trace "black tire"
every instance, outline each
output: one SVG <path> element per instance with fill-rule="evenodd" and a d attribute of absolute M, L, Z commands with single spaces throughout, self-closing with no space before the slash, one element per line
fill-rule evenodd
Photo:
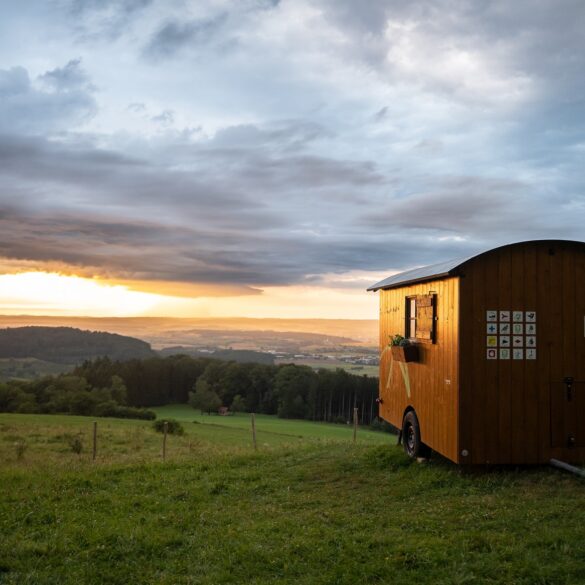
<path fill-rule="evenodd" d="M 405 416 L 403 420 L 402 435 L 402 440 L 405 453 L 411 458 L 414 459 L 420 457 L 428 458 L 430 455 L 430 449 L 421 441 L 420 426 L 416 415 L 414 411 L 409 411 Z"/>

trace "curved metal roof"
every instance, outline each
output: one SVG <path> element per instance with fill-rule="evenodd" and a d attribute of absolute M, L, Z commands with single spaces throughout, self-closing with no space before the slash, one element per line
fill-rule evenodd
<path fill-rule="evenodd" d="M 523 244 L 527 244 L 544 243 L 548 244 L 559 243 L 567 243 L 585 245 L 584 242 L 565 240 L 533 240 L 531 241 L 525 241 L 508 244 L 466 257 L 459 258 L 402 272 L 389 277 L 369 287 L 366 291 L 376 291 L 382 289 L 388 289 L 452 276 L 464 263 L 483 255 L 500 249 Z"/>
<path fill-rule="evenodd" d="M 452 271 L 468 260 L 475 256 L 470 257 L 455 259 L 402 272 L 391 276 L 373 285 L 366 290 L 371 291 L 375 291 L 382 289 L 393 288 L 400 285 L 402 286 L 419 282 L 446 277 L 450 275 Z"/>

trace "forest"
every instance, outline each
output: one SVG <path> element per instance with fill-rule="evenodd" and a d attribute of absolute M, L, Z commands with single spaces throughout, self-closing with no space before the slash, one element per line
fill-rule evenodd
<path fill-rule="evenodd" d="M 86 331 L 70 327 L 45 327 L 29 326 L 0 329 L 0 358 L 33 358 L 59 364 L 79 364 L 85 360 L 107 355 L 116 360 L 125 360 L 133 358 L 145 358 L 155 354 L 148 343 L 141 340 L 126 336 L 106 332 Z"/>
<path fill-rule="evenodd" d="M 0 411 L 19 412 L 68 412 L 72 414 L 98 414 L 99 410 L 115 412 L 115 405 L 121 408 L 122 416 L 143 416 L 144 408 L 174 403 L 189 403 L 202 411 L 213 412 L 222 406 L 234 411 L 243 411 L 277 415 L 283 418 L 294 418 L 335 422 L 351 421 L 354 406 L 358 408 L 359 423 L 370 424 L 377 416 L 378 379 L 350 374 L 343 370 L 314 370 L 308 367 L 291 364 L 275 365 L 226 361 L 211 358 L 174 355 L 175 356 L 116 361 L 106 357 L 84 362 L 70 373 L 59 376 L 49 376 L 31 381 L 10 381 L 0 385 Z"/>

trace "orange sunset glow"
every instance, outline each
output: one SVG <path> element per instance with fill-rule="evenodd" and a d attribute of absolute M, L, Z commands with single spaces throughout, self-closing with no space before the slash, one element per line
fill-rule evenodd
<path fill-rule="evenodd" d="M 196 296 L 188 297 L 185 287 L 178 286 L 176 295 L 168 293 L 173 291 L 172 283 L 119 283 L 93 278 L 47 272 L 29 272 L 0 275 L 0 304 L 3 314 L 12 315 L 20 314 L 66 316 L 82 315 L 100 317 L 104 316 L 121 317 L 149 316 L 186 317 L 226 317 L 243 315 L 259 318 L 338 318 L 371 319 L 376 317 L 377 307 L 376 295 L 366 293 L 361 289 L 341 289 L 313 286 L 268 287 L 256 294 L 229 296 L 219 288 L 216 294 L 208 287 Z M 375 280 L 375 276 L 367 277 L 360 275 L 353 278 L 360 284 Z"/>
<path fill-rule="evenodd" d="M 104 284 L 87 278 L 42 272 L 24 272 L 26 273 L 0 275 L 0 303 L 5 314 L 17 314 L 84 315 L 100 316 L 104 315 L 121 316 L 131 316 L 140 315 L 152 309 L 162 297 L 158 295 L 132 291 L 125 286 Z"/>

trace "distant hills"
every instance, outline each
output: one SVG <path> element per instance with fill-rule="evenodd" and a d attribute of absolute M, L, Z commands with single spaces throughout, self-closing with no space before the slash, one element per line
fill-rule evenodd
<path fill-rule="evenodd" d="M 156 355 L 148 342 L 114 333 L 85 331 L 70 327 L 50 327 L 28 326 L 0 329 L 0 358 L 32 358 L 58 364 L 78 364 L 86 360 L 108 355 L 113 360 L 126 360 L 134 358 L 144 358 Z"/>
<path fill-rule="evenodd" d="M 184 354 L 194 357 L 208 357 L 228 361 L 268 364 L 297 363 L 316 368 L 341 368 L 372 375 L 363 364 L 378 352 L 377 321 L 274 319 L 155 318 L 151 317 L 123 318 L 66 317 L 21 315 L 0 315 L 0 379 L 28 379 L 53 373 L 69 371 L 84 361 L 106 356 L 118 361 Z"/>
<path fill-rule="evenodd" d="M 285 339 L 292 341 L 296 344 L 302 339 L 301 345 L 318 344 L 323 346 L 358 345 L 373 346 L 377 347 L 379 331 L 377 319 L 368 320 L 334 319 L 212 318 L 121 317 L 90 317 L 15 315 L 0 315 L 0 327 L 45 326 L 64 326 L 92 330 L 109 331 L 146 340 L 156 349 L 180 345 L 189 346 L 202 345 L 230 346 L 235 349 L 256 349 L 261 350 L 264 343 L 251 343 L 252 334 L 256 333 L 255 337 L 270 338 L 270 346 L 274 346 L 273 341 Z M 237 339 L 231 340 L 226 339 L 228 332 L 237 333 Z M 218 339 L 209 339 L 214 331 Z M 297 339 L 292 339 L 290 333 L 294 333 Z"/>
<path fill-rule="evenodd" d="M 364 373 L 363 359 L 369 359 L 378 352 L 378 322 L 374 320 L 266 319 L 238 318 L 92 317 L 16 315 L 0 315 L 0 328 L 11 328 L 0 337 L 0 378 L 16 377 L 26 379 L 36 375 L 44 375 L 51 369 L 50 364 L 71 369 L 81 361 L 107 355 L 116 361 L 160 355 L 185 354 L 241 362 L 270 363 L 297 363 L 318 367 L 341 368 L 354 370 L 358 368 Z M 70 334 L 52 336 L 47 333 L 52 330 L 61 330 Z M 20 364 L 13 361 L 30 358 L 40 359 Z M 17 330 L 30 331 L 18 339 Z M 105 333 L 90 333 L 90 331 L 109 332 Z"/>

